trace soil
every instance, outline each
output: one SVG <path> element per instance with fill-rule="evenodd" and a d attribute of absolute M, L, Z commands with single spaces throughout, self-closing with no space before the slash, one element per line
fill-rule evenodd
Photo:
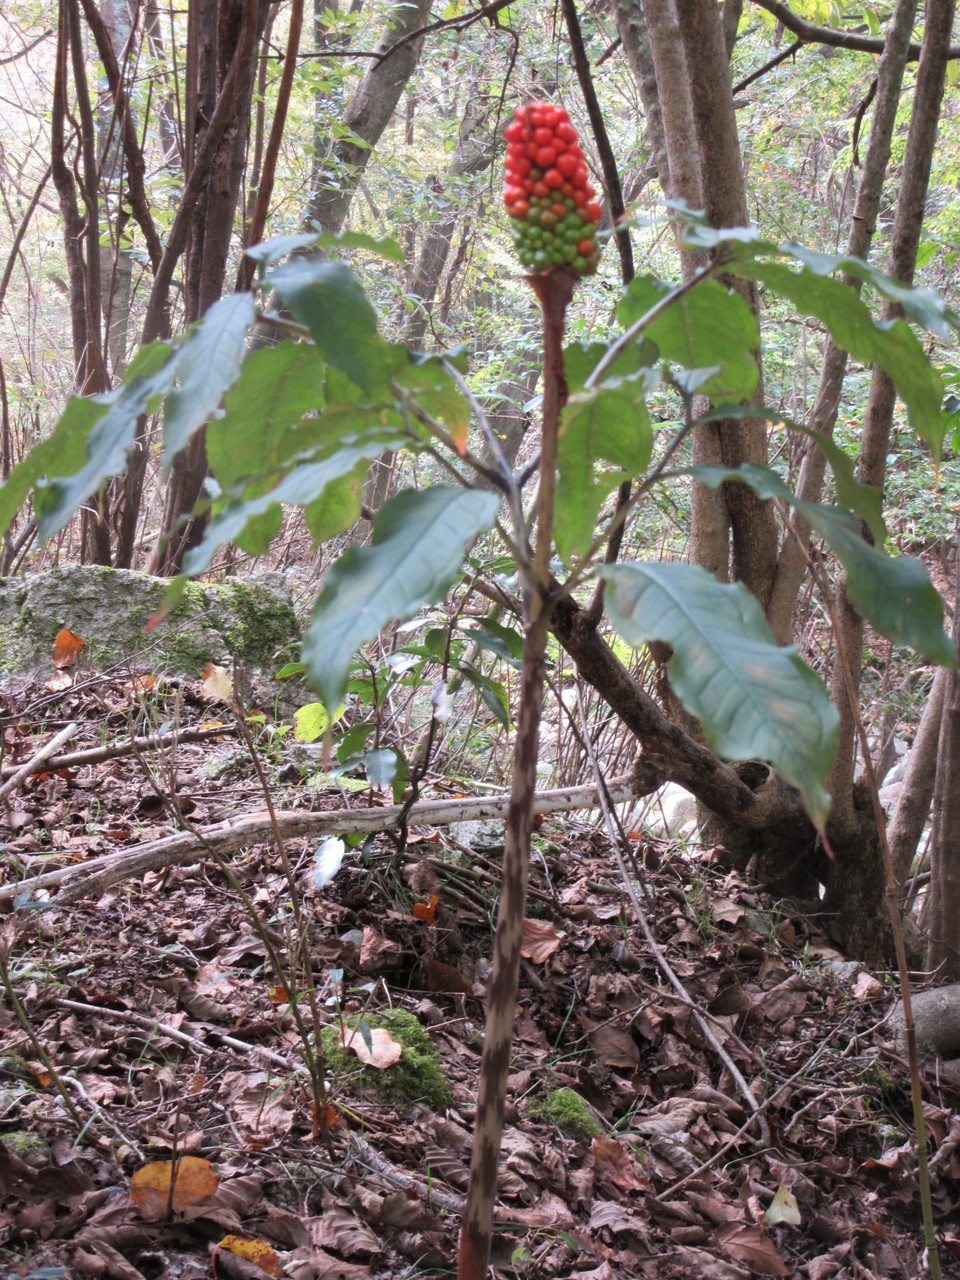
<path fill-rule="evenodd" d="M 317 842 L 293 841 L 285 851 L 300 892 L 308 945 L 298 951 L 280 850 L 260 844 L 230 857 L 228 879 L 199 845 L 195 862 L 153 873 L 69 908 L 7 897 L 0 932 L 6 988 L 0 997 L 0 1262 L 6 1276 L 175 1277 L 281 1275 L 346 1279 L 451 1275 L 467 1171 L 497 887 L 496 857 L 453 844 L 443 830 L 413 829 L 402 851 L 386 835 L 349 850 L 331 879 L 329 847 L 318 878 Z M 664 964 L 645 940 L 604 836 L 568 816 L 542 824 L 533 866 L 493 1259 L 497 1276 L 738 1280 L 754 1276 L 914 1278 L 926 1272 L 908 1077 L 886 1020 L 897 996 L 889 977 L 843 961 L 816 926 L 725 869 L 715 850 L 640 837 L 631 846 L 640 903 Z M 13 791 L 0 814 L 1 883 L 171 834 L 263 810 L 264 793 L 250 760 L 231 737 L 34 776 Z M 51 700 L 42 687 L 21 689 L 2 720 L 5 776 L 70 719 L 82 725 L 69 750 L 121 740 L 147 728 L 142 689 L 120 681 L 88 684 Z M 944 1277 L 960 1277 L 960 1121 L 957 1092 L 929 1064 L 922 1078 L 935 1217 Z M 411 1013 L 430 1041 L 445 1088 L 428 1071 L 362 1063 L 353 1051 L 331 1053 L 324 1100 L 313 1099 L 288 988 L 304 1026 L 367 1027 L 376 1055 L 403 1049 L 389 1028 L 414 1025 L 389 1011 Z M 387 804 L 378 791 L 314 790 L 277 735 L 263 729 L 259 756 L 277 809 Z M 232 719 L 196 685 L 178 685 L 176 717 L 185 725 Z M 280 981 L 242 898 L 246 897 L 290 972 Z M 154 723 L 170 716 L 173 686 L 149 690 Z M 695 1011 L 713 1028 L 728 1064 L 706 1040 Z M 751 1090 L 755 1115 L 729 1065 Z"/>

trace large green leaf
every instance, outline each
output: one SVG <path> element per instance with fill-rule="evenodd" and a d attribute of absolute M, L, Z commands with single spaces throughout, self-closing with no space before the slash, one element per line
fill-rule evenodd
<path fill-rule="evenodd" d="M 388 620 L 406 620 L 423 607 L 441 600 L 458 575 L 466 546 L 479 533 L 491 527 L 496 516 L 499 500 L 491 493 L 437 486 L 423 491 L 403 491 L 386 504 L 375 520 L 372 545 L 362 548 L 352 545 L 329 571 L 303 643 L 302 655 L 310 682 L 327 706 L 336 706 L 345 692 L 351 660 L 359 646 L 375 637 Z"/>
<path fill-rule="evenodd" d="M 782 779 L 798 788 L 811 819 L 822 830 L 828 814 L 830 801 L 824 783 L 838 743 L 838 716 L 823 684 L 791 648 L 778 647 L 757 600 L 740 584 L 721 584 L 702 568 L 682 563 L 637 564 L 606 566 L 600 572 L 610 585 L 606 595 L 607 612 L 617 632 L 636 647 L 656 640 L 673 646 L 669 669 L 670 684 L 686 710 L 700 721 L 710 746 L 722 757 L 737 761 L 759 759 L 771 765 Z"/>
<path fill-rule="evenodd" d="M 635 477 L 647 468 L 652 450 L 652 433 L 641 387 L 631 380 L 604 384 L 594 392 L 576 392 L 570 398 L 563 412 L 558 443 L 558 477 L 556 491 L 554 526 L 557 550 L 566 562 L 586 554 L 591 546 L 600 509 L 606 496 L 625 479 Z M 602 470 L 601 463 L 611 464 Z"/>
<path fill-rule="evenodd" d="M 262 264 L 270 265 L 290 253 L 311 247 L 319 249 L 363 249 L 387 260 L 402 263 L 405 257 L 403 249 L 394 238 L 377 239 L 365 233 L 350 231 L 338 232 L 301 233 L 274 238 L 243 250 L 246 256 Z"/>
<path fill-rule="evenodd" d="M 372 392 L 387 384 L 392 369 L 391 347 L 377 336 L 377 314 L 350 268 L 342 261 L 311 258 L 297 258 L 272 271 L 267 279 L 297 320 L 306 325 L 323 358 L 346 374 L 365 391 Z"/>
<path fill-rule="evenodd" d="M 276 514 L 282 504 L 314 509 L 314 522 L 322 518 L 319 508 L 329 487 L 345 477 L 353 477 L 359 465 L 366 465 L 386 449 L 397 449 L 404 441 L 388 431 L 382 431 L 343 445 L 321 460 L 303 463 L 292 470 L 267 492 L 248 499 L 231 500 L 214 514 L 200 544 L 187 553 L 183 572 L 191 576 L 205 572 L 220 548 L 230 542 L 243 542 L 244 550 L 261 555 L 277 529 Z M 345 523 L 336 528 L 326 527 L 325 536 L 330 536 L 353 523 L 355 517 L 348 514 Z M 264 519 L 273 511 L 272 519 Z"/>
<path fill-rule="evenodd" d="M 780 262 L 751 262 L 735 266 L 738 273 L 756 279 L 777 295 L 786 299 L 802 315 L 816 317 L 825 325 L 836 343 L 859 361 L 878 366 L 890 377 L 904 402 L 913 428 L 939 454 L 943 436 L 941 413 L 943 390 L 940 378 L 927 357 L 920 342 L 904 320 L 896 320 L 888 324 L 875 324 L 869 310 L 853 288 L 839 280 L 805 271 L 795 271 Z"/>
<path fill-rule="evenodd" d="M 176 360 L 177 388 L 168 395 L 165 403 L 163 432 L 164 444 L 163 468 L 167 471 L 175 455 L 186 445 L 190 437 L 215 411 L 226 392 L 240 375 L 245 349 L 246 332 L 256 316 L 253 295 L 245 292 L 225 297 L 210 307 L 200 322 L 192 328 L 179 350 Z"/>
<path fill-rule="evenodd" d="M 106 411 L 106 406 L 91 399 L 74 396 L 70 398 L 52 434 L 36 446 L 13 470 L 8 478 L 0 487 L 0 534 L 6 531 L 26 500 L 30 490 L 38 484 L 42 477 L 56 470 L 69 472 L 80 468 L 85 460 L 88 438 L 93 427 Z"/>
<path fill-rule="evenodd" d="M 644 332 L 646 338 L 655 343 L 664 359 L 686 370 L 712 370 L 696 389 L 716 402 L 750 400 L 759 381 L 759 369 L 754 354 L 760 348 L 760 337 L 756 319 L 746 300 L 709 278 L 679 298 L 651 322 Z M 635 278 L 628 287 L 617 311 L 618 321 L 627 328 L 649 312 L 670 290 L 668 285 L 651 276 Z"/>
<path fill-rule="evenodd" d="M 228 490 L 242 477 L 264 477 L 276 468 L 278 444 L 288 429 L 298 424 L 307 413 L 320 411 L 324 402 L 324 364 L 315 347 L 309 344 L 288 342 L 252 353 L 245 362 L 238 381 L 226 396 L 223 415 L 210 423 L 207 436 L 207 455 L 212 472 L 224 490 Z"/>
<path fill-rule="evenodd" d="M 792 260 L 805 270 L 820 276 L 831 275 L 840 272 L 870 285 L 882 296 L 899 303 L 910 320 L 942 338 L 949 340 L 960 326 L 960 317 L 941 296 L 930 290 L 907 286 L 880 269 L 861 259 L 843 253 L 827 254 L 790 242 L 780 245 L 766 239 L 754 228 L 712 228 L 703 220 L 693 222 L 685 229 L 684 240 L 691 247 L 712 250 L 720 248 L 733 263 L 763 258 Z"/>
<path fill-rule="evenodd" d="M 933 661 L 949 667 L 956 666 L 955 648 L 943 631 L 944 613 L 942 601 L 922 561 L 908 556 L 891 557 L 864 540 L 853 514 L 842 508 L 807 502 L 796 498 L 775 472 L 757 464 L 746 464 L 736 470 L 705 466 L 692 468 L 692 475 L 713 489 L 730 480 L 745 483 L 762 499 L 777 498 L 798 510 L 817 533 L 825 540 L 846 569 L 846 592 L 853 606 L 879 633 L 894 642 L 908 646 Z"/>
<path fill-rule="evenodd" d="M 53 451 L 46 482 L 37 482 L 35 498 L 39 537 L 44 541 L 60 530 L 90 497 L 98 492 L 105 480 L 124 471 L 129 453 L 134 446 L 137 420 L 140 415 L 153 408 L 168 391 L 173 382 L 177 351 L 164 343 L 155 343 L 141 350 L 128 371 L 123 386 L 112 392 L 94 399 L 97 404 L 107 406 L 92 424 L 86 442 L 85 465 L 67 474 L 60 471 L 65 461 Z"/>

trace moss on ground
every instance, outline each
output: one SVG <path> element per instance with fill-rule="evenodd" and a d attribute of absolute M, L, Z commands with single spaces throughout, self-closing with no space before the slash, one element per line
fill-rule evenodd
<path fill-rule="evenodd" d="M 574 1091 L 568 1088 L 562 1088 L 549 1092 L 544 1099 L 535 1099 L 527 1106 L 527 1112 L 531 1117 L 555 1123 L 565 1134 L 574 1139 L 584 1141 L 602 1132 L 583 1101 Z"/>
<path fill-rule="evenodd" d="M 452 1093 L 440 1065 L 440 1059 L 427 1034 L 414 1014 L 397 1009 L 366 1016 L 365 1020 L 371 1028 L 384 1028 L 402 1045 L 401 1058 L 395 1066 L 382 1070 L 364 1066 L 359 1074 L 363 1090 L 372 1090 L 380 1099 L 399 1105 L 408 1105 L 415 1102 L 426 1103 L 433 1111 L 441 1111 L 452 1104 Z M 352 1072 L 358 1063 L 356 1056 L 344 1050 L 339 1042 L 340 1028 L 337 1023 L 322 1030 L 321 1037 L 328 1074 Z M 348 1024 L 355 1030 L 360 1020 L 358 1016 Z"/>

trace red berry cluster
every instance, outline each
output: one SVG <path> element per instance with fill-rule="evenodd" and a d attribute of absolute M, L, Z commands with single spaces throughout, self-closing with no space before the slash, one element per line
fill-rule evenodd
<path fill-rule="evenodd" d="M 513 223 L 513 237 L 521 263 L 530 271 L 545 271 L 557 266 L 568 266 L 585 275 L 596 271 L 599 253 L 596 242 L 596 226 L 602 215 L 576 135 L 565 110 L 541 101 L 518 107 L 505 131 L 507 145 L 504 202 Z"/>

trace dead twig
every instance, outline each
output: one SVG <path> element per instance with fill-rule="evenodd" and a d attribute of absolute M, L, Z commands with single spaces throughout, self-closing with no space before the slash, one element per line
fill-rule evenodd
<path fill-rule="evenodd" d="M 68 741 L 78 733 L 78 723 L 72 722 L 57 734 L 26 763 L 16 769 L 0 788 L 0 801 L 15 790 L 20 783 L 33 773 L 39 770 Z"/>

